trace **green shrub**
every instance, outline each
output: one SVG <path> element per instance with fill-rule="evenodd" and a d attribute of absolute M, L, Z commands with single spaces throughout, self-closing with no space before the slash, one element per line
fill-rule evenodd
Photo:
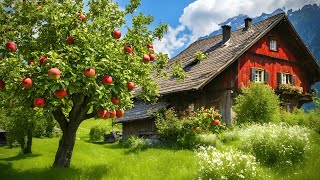
<path fill-rule="evenodd" d="M 251 155 L 247 155 L 240 151 L 232 150 L 234 149 L 229 149 L 221 151 L 211 146 L 207 147 L 201 147 L 196 151 L 196 155 L 198 163 L 198 173 L 199 179 L 254 179 L 257 175 L 257 169 L 258 165 L 255 160 L 255 157 Z"/>
<path fill-rule="evenodd" d="M 203 134 L 197 135 L 197 139 L 196 144 L 202 146 L 211 146 L 218 147 L 220 145 L 220 141 L 217 135 L 212 133 L 210 134 Z"/>
<path fill-rule="evenodd" d="M 156 118 L 156 125 L 158 134 L 163 138 L 170 141 L 176 141 L 181 131 L 182 127 L 182 123 L 178 117 L 174 109 L 172 108 L 168 109 L 162 109 L 158 112 L 155 114 Z"/>
<path fill-rule="evenodd" d="M 105 128 L 103 128 L 99 126 L 95 126 L 93 127 L 92 127 L 89 134 L 90 138 L 90 141 L 101 141 L 103 138 L 106 131 Z"/>
<path fill-rule="evenodd" d="M 226 127 L 221 123 L 220 127 L 213 124 L 214 119 L 221 121 L 221 116 L 217 111 L 212 108 L 208 109 L 201 108 L 193 112 L 188 110 L 182 113 L 184 115 L 178 119 L 177 113 L 171 107 L 171 109 L 159 111 L 156 115 L 156 126 L 158 130 L 159 135 L 167 140 L 176 142 L 177 141 L 179 145 L 185 148 L 193 148 L 197 144 L 198 138 L 197 134 L 210 133 L 217 133 Z"/>
<path fill-rule="evenodd" d="M 148 143 L 146 139 L 142 138 L 139 138 L 135 136 L 131 136 L 123 143 L 124 147 L 128 148 L 132 151 L 139 151 L 147 148 L 148 147 Z"/>
<path fill-rule="evenodd" d="M 223 132 L 218 136 L 221 142 L 226 143 L 233 141 L 239 140 L 240 139 L 239 136 L 239 128 L 236 128 L 236 127 L 232 129 L 229 129 Z"/>
<path fill-rule="evenodd" d="M 284 122 L 290 125 L 298 125 L 307 127 L 311 129 L 315 130 L 320 133 L 320 111 L 319 109 L 315 109 L 308 112 L 303 111 L 305 110 L 299 109 L 294 109 L 292 113 L 284 111 L 281 112 L 280 118 L 281 122 Z"/>
<path fill-rule="evenodd" d="M 290 126 L 286 124 L 282 123 L 278 124 L 267 124 L 262 125 L 256 124 L 245 128 L 244 127 L 240 133 L 240 137 L 243 146 L 242 149 L 246 151 L 251 152 L 260 162 L 269 166 L 274 166 L 285 167 L 301 161 L 305 152 L 308 148 L 309 143 L 309 135 L 310 137 L 309 129 L 303 127 L 297 126 Z"/>
<path fill-rule="evenodd" d="M 237 115 L 235 120 L 239 123 L 249 123 L 253 122 L 264 123 L 274 121 L 278 118 L 279 114 L 279 98 L 274 92 L 272 88 L 266 85 L 259 83 L 253 83 L 248 87 L 242 87 L 242 93 L 235 99 L 236 103 L 234 109 Z"/>

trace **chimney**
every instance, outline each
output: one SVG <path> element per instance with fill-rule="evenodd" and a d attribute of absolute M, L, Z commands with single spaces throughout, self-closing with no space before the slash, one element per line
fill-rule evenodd
<path fill-rule="evenodd" d="M 231 31 L 231 26 L 227 25 L 223 25 L 222 28 L 223 39 L 223 43 L 229 40 L 230 39 Z"/>
<path fill-rule="evenodd" d="M 245 30 L 248 30 L 252 24 L 252 19 L 248 17 L 244 19 L 245 23 Z"/>

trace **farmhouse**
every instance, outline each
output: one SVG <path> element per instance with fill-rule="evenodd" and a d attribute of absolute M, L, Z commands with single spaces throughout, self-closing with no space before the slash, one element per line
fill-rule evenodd
<path fill-rule="evenodd" d="M 246 86 L 251 82 L 264 83 L 270 85 L 281 98 L 281 105 L 289 110 L 295 107 L 299 108 L 304 103 L 312 101 L 311 89 L 311 85 L 320 80 L 320 66 L 306 46 L 284 13 L 280 13 L 255 24 L 252 24 L 252 19 L 248 18 L 244 19 L 244 27 L 235 31 L 231 32 L 231 27 L 226 25 L 222 27 L 222 34 L 204 39 L 196 41 L 175 57 L 169 60 L 168 65 L 168 73 L 173 74 L 172 68 L 179 62 L 182 61 L 182 67 L 186 75 L 184 81 L 178 82 L 172 76 L 168 79 L 156 79 L 159 87 L 160 99 L 160 103 L 153 105 L 140 102 L 136 103 L 134 108 L 127 111 L 124 117 L 116 121 L 123 124 L 123 137 L 126 138 L 131 135 L 141 136 L 145 135 L 156 134 L 156 129 L 154 119 L 151 114 L 161 108 L 170 106 L 175 108 L 179 112 L 186 110 L 188 108 L 195 109 L 201 107 L 214 107 L 218 109 L 222 115 L 223 121 L 228 124 L 232 123 L 234 115 L 232 108 L 234 104 L 234 99 L 241 91 L 241 87 Z M 200 61 L 194 58 L 196 53 L 199 51 L 207 55 L 205 59 Z"/>

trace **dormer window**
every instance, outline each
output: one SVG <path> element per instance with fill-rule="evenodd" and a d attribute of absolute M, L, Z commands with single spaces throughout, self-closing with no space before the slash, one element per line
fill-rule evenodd
<path fill-rule="evenodd" d="M 270 42 L 269 47 L 271 51 L 277 51 L 277 41 L 273 39 L 271 39 Z"/>

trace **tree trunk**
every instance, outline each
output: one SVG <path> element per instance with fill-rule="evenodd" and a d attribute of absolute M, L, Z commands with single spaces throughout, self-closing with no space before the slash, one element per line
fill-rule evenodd
<path fill-rule="evenodd" d="M 32 153 L 31 149 L 32 145 L 32 132 L 30 129 L 27 134 L 27 145 L 24 147 L 23 152 L 24 154 L 28 154 Z"/>
<path fill-rule="evenodd" d="M 57 109 L 56 111 L 52 112 L 54 117 L 57 121 L 58 122 L 63 133 L 63 135 L 59 142 L 59 146 L 57 151 L 56 153 L 55 160 L 52 167 L 54 168 L 57 167 L 70 167 L 70 164 L 73 150 L 75 143 L 76 137 L 76 133 L 79 126 L 82 121 L 89 118 L 90 116 L 86 113 L 88 112 L 90 108 L 88 104 L 91 99 L 90 97 L 85 96 L 82 94 L 73 94 L 72 97 L 73 105 L 72 109 L 69 113 L 69 117 L 67 119 L 65 116 L 62 110 L 63 109 Z"/>
<path fill-rule="evenodd" d="M 72 128 L 74 129 L 68 128 L 64 133 L 63 131 L 63 135 L 59 142 L 59 147 L 56 153 L 55 160 L 53 164 L 53 167 L 70 167 L 70 164 L 73 150 L 75 143 L 76 138 L 76 134 L 77 128 Z"/>

